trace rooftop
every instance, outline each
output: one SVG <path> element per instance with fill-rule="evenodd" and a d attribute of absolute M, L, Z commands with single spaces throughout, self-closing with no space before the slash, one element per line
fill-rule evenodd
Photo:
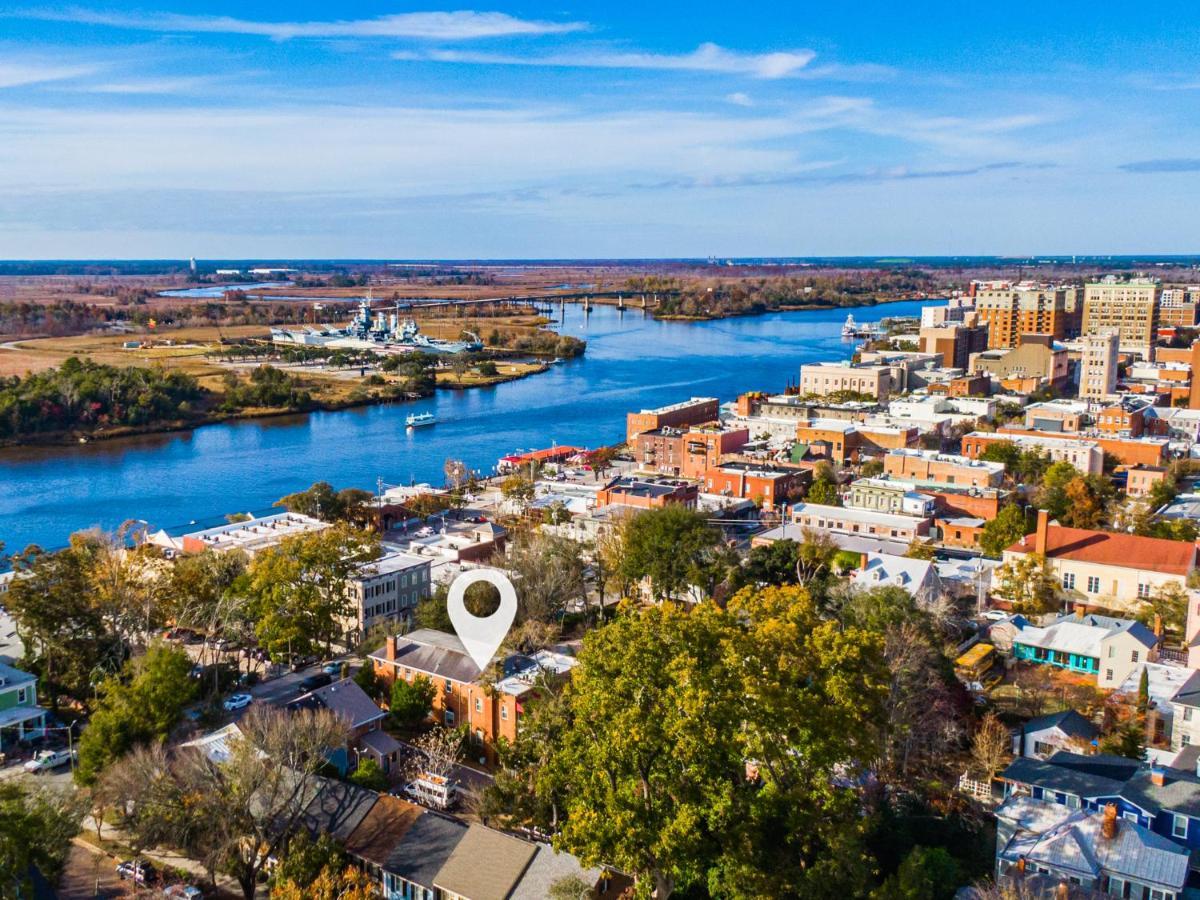
<path fill-rule="evenodd" d="M 345 678 L 305 694 L 288 704 L 288 709 L 311 708 L 322 708 L 330 710 L 355 728 L 361 727 L 387 716 L 353 679 Z"/>
<path fill-rule="evenodd" d="M 687 400 L 674 403 L 651 409 L 641 409 L 641 414 L 646 415 L 655 414 L 660 415 L 676 411 L 703 404 L 718 402 L 718 398 L 712 397 L 692 397 Z"/>
<path fill-rule="evenodd" d="M 1180 541 L 1049 525 L 1046 534 L 1046 557 L 1158 572 L 1165 574 L 1185 576 L 1195 567 L 1197 549 L 1194 543 Z M 1031 533 L 1007 548 L 1005 552 L 1024 553 L 1033 552 L 1036 536 Z"/>
<path fill-rule="evenodd" d="M 537 852 L 535 845 L 481 825 L 472 824 L 466 834 L 453 850 L 435 878 L 435 886 L 446 892 L 475 900 L 507 900 Z"/>
<path fill-rule="evenodd" d="M 792 509 L 793 518 L 797 518 L 803 515 L 818 515 L 849 522 L 868 523 L 896 528 L 910 528 L 921 521 L 918 517 L 886 513 L 849 507 L 841 507 L 807 503 L 798 503 Z"/>

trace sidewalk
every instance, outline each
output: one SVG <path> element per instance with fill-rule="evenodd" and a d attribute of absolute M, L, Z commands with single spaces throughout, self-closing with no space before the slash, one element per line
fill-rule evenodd
<path fill-rule="evenodd" d="M 115 844 L 127 850 L 129 837 L 121 830 L 107 823 L 102 827 L 102 839 L 107 848 L 100 848 L 95 845 L 95 821 L 90 815 L 83 819 L 81 835 L 73 839 L 74 843 L 96 854 L 102 854 L 111 858 L 114 868 L 117 862 L 129 859 L 133 856 L 131 850 L 116 857 L 108 847 Z M 189 873 L 192 883 L 201 888 L 210 887 L 209 876 L 203 865 L 195 860 L 163 848 L 141 851 L 140 857 L 153 863 L 161 872 L 164 867 Z M 221 896 L 242 897 L 241 887 L 235 879 L 218 873 L 216 883 Z"/>

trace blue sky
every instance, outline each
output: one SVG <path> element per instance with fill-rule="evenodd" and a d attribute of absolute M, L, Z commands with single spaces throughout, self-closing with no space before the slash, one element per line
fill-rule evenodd
<path fill-rule="evenodd" d="M 478 7 L 345 3 L 155 5 L 0 5 L 0 258 L 161 257 L 583 257 L 1200 252 L 1200 20 L 1192 3 L 621 3 L 536 3 Z"/>

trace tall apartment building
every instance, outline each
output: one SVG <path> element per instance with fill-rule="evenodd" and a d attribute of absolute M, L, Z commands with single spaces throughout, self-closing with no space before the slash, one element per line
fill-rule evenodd
<path fill-rule="evenodd" d="M 1080 325 L 1080 307 L 1075 287 L 1047 285 L 1024 282 L 1014 284 L 1007 282 L 974 282 L 972 286 L 978 323 L 988 326 L 988 349 L 1006 349 L 1019 345 L 1021 334 L 1047 334 L 1058 341 L 1078 334 Z"/>
<path fill-rule="evenodd" d="M 967 370 L 969 363 L 970 355 L 988 349 L 989 329 L 982 325 L 966 325 L 959 323 L 948 323 L 943 325 L 923 327 L 919 329 L 919 348 L 922 353 L 941 355 L 943 367 Z"/>
<path fill-rule="evenodd" d="M 1121 280 L 1109 275 L 1101 281 L 1086 284 L 1084 288 L 1083 335 L 1098 335 L 1110 329 L 1117 329 L 1119 333 L 1119 346 L 1123 349 L 1140 352 L 1148 358 L 1155 339 L 1159 316 L 1159 303 L 1161 288 L 1157 281 L 1147 278 Z"/>
<path fill-rule="evenodd" d="M 1194 286 L 1162 288 L 1159 306 L 1159 325 L 1164 326 L 1171 326 L 1189 328 L 1197 326 L 1197 314 L 1200 307 L 1200 284 Z"/>
<path fill-rule="evenodd" d="M 1116 328 L 1103 333 L 1083 336 L 1079 375 L 1079 398 L 1091 400 L 1103 400 L 1115 393 L 1117 378 L 1117 366 L 1120 336 Z"/>

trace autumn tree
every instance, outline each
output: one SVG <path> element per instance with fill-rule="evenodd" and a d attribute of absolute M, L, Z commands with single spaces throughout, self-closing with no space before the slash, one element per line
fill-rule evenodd
<path fill-rule="evenodd" d="M 510 574 L 518 596 L 517 619 L 521 621 L 532 619 L 543 622 L 558 621 L 565 611 L 581 606 L 586 599 L 587 587 L 582 547 L 578 542 L 558 535 L 532 532 L 518 535 L 509 545 L 506 556 L 499 562 Z"/>
<path fill-rule="evenodd" d="M 126 649 L 118 635 L 109 628 L 95 600 L 90 579 L 89 556 L 83 547 L 84 537 L 73 534 L 69 548 L 49 553 L 34 545 L 11 559 L 16 574 L 5 597 L 5 604 L 13 618 L 17 633 L 26 648 L 26 662 L 39 676 L 53 708 L 57 709 L 61 694 L 65 693 L 79 700 L 90 698 L 92 686 L 109 674 L 118 671 L 126 654 Z"/>
<path fill-rule="evenodd" d="M 971 757 L 979 771 L 985 774 L 988 781 L 992 780 L 1011 754 L 1011 737 L 1008 729 L 995 714 L 988 712 L 980 721 L 972 737 L 971 750 Z"/>
<path fill-rule="evenodd" d="M 1038 615 L 1056 611 L 1060 605 L 1059 586 L 1050 569 L 1047 559 L 1038 553 L 1025 553 L 994 569 L 992 591 L 993 595 L 1010 604 L 1013 610 L 1028 615 Z"/>
<path fill-rule="evenodd" d="M 210 872 L 227 871 L 238 881 L 246 900 L 253 900 L 261 875 L 299 825 L 329 751 L 345 745 L 349 733 L 343 720 L 326 710 L 286 712 L 255 707 L 238 723 L 243 737 L 231 741 L 227 758 L 216 761 L 197 748 L 178 747 L 169 757 L 159 745 L 137 749 L 116 765 L 125 793 L 117 807 L 122 810 L 122 826 L 136 846 L 169 845 L 202 862 Z"/>

